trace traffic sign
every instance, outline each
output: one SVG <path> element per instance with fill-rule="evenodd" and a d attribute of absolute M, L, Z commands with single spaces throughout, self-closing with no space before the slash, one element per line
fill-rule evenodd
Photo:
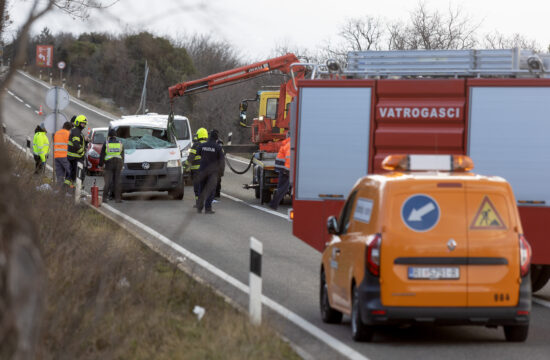
<path fill-rule="evenodd" d="M 62 128 L 63 124 L 67 121 L 68 121 L 66 116 L 62 113 L 58 112 L 56 118 L 56 113 L 51 113 L 47 115 L 44 121 L 44 123 L 47 133 L 52 134 L 53 134 L 58 130 Z"/>
<path fill-rule="evenodd" d="M 402 206 L 401 211 L 402 219 L 406 226 L 412 230 L 418 232 L 425 232 L 430 230 L 438 223 L 440 216 L 440 209 L 438 203 L 430 196 L 423 194 L 414 194 L 405 200 Z"/>
<path fill-rule="evenodd" d="M 58 87 L 54 87 L 49 89 L 46 96 L 46 104 L 50 109 L 54 110 L 63 110 L 68 106 L 70 99 L 69 93 L 65 89 Z"/>
<path fill-rule="evenodd" d="M 42 67 L 52 67 L 53 61 L 53 46 L 51 45 L 37 45 L 36 48 L 36 62 L 37 66 Z"/>
<path fill-rule="evenodd" d="M 62 61 L 59 61 L 57 65 L 60 70 L 62 70 L 66 67 L 66 63 Z"/>

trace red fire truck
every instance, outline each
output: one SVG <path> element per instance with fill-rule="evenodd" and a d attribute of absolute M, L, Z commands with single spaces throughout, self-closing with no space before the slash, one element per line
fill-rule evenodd
<path fill-rule="evenodd" d="M 501 176 L 511 183 L 516 197 L 525 234 L 533 249 L 531 276 L 534 291 L 542 288 L 550 277 L 550 238 L 545 229 L 545 224 L 550 222 L 550 55 L 539 55 L 531 51 L 510 49 L 506 50 L 402 51 L 374 51 L 349 53 L 347 68 L 338 79 L 301 80 L 297 83 L 298 93 L 291 105 L 293 206 L 293 234 L 321 252 L 329 239 L 326 223 L 328 217 L 339 213 L 345 198 L 356 181 L 364 175 L 383 172 L 381 162 L 388 154 L 467 154 L 473 159 L 476 173 Z"/>

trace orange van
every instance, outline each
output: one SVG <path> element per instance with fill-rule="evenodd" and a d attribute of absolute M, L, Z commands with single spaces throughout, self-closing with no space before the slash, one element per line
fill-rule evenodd
<path fill-rule="evenodd" d="M 424 323 L 453 325 L 503 326 L 506 341 L 523 341 L 527 338 L 531 307 L 531 287 L 529 273 L 531 249 L 523 234 L 514 196 L 510 185 L 502 178 L 477 175 L 468 171 L 474 167 L 471 158 L 461 155 L 391 155 L 384 160 L 383 168 L 393 171 L 383 175 L 365 176 L 356 183 L 346 201 L 338 220 L 334 216 L 328 217 L 327 228 L 332 237 L 323 253 L 320 277 L 320 305 L 323 322 L 340 323 L 343 314 L 351 316 L 352 338 L 359 341 L 371 341 L 376 325 Z"/>

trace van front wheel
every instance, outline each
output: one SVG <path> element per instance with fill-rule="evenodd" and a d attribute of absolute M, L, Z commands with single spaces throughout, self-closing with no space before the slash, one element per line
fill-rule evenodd
<path fill-rule="evenodd" d="M 169 191 L 169 195 L 175 200 L 182 200 L 184 196 L 184 191 L 183 184 L 181 187 L 170 190 Z"/>

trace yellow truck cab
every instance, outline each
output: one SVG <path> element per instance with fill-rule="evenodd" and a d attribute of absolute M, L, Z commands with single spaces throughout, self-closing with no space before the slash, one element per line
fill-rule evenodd
<path fill-rule="evenodd" d="M 327 230 L 332 236 L 323 253 L 320 277 L 320 305 L 323 322 L 340 323 L 343 314 L 351 316 L 352 337 L 356 340 L 371 341 L 376 325 L 427 323 L 453 325 L 481 325 L 490 327 L 503 326 L 506 341 L 523 341 L 527 338 L 531 307 L 531 287 L 529 273 L 531 249 L 524 236 L 513 192 L 509 183 L 499 177 L 479 175 L 469 172 L 473 167 L 472 159 L 462 155 L 391 155 L 384 160 L 383 167 L 391 172 L 381 175 L 369 175 L 358 180 L 348 197 L 338 219 L 332 216 L 327 219 Z"/>

